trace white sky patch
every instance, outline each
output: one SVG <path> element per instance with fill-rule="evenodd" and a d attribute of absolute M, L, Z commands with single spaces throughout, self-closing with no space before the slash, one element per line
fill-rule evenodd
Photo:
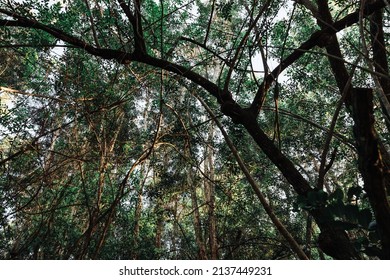
<path fill-rule="evenodd" d="M 253 71 L 255 72 L 255 76 L 260 78 L 263 77 L 264 73 L 264 64 L 268 65 L 267 66 L 268 70 L 268 72 L 270 72 L 277 67 L 280 63 L 281 62 L 276 59 L 272 58 L 267 58 L 267 61 L 264 63 L 262 57 L 260 53 L 255 53 L 257 54 L 252 57 L 252 63 Z M 275 18 L 274 21 L 275 22 L 282 20 L 289 16 L 289 10 L 290 12 L 294 4 L 290 1 L 288 1 L 287 4 L 282 6 Z M 279 75 L 278 80 L 279 82 L 283 82 L 287 80 L 288 79 L 284 72 L 283 72 Z"/>

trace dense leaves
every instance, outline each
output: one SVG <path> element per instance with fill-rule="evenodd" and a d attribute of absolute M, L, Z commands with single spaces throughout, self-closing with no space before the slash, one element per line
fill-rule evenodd
<path fill-rule="evenodd" d="M 112 1 L 88 0 L 65 1 L 0 1 L 0 255 L 4 259 L 390 259 L 389 151 L 390 106 L 388 60 L 388 12 L 385 8 L 386 1 L 275 1 L 264 0 Z"/>

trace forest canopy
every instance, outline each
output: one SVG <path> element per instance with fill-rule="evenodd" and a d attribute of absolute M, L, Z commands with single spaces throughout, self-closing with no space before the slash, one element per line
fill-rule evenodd
<path fill-rule="evenodd" d="M 0 0 L 0 258 L 7 259 L 390 259 L 390 95 L 389 56 L 390 15 L 388 1 L 374 0 L 347 1 L 339 0 L 79 0 Z"/>

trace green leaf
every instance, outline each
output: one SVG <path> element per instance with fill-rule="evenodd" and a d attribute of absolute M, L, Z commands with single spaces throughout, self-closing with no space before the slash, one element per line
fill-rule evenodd
<path fill-rule="evenodd" d="M 328 210 L 330 215 L 335 218 L 340 218 L 344 217 L 345 210 L 345 206 L 343 202 L 336 202 L 338 203 L 333 203 L 327 206 L 326 209 Z"/>
<path fill-rule="evenodd" d="M 344 197 L 344 193 L 341 188 L 337 188 L 329 197 L 330 200 L 343 201 Z"/>
<path fill-rule="evenodd" d="M 356 223 L 358 222 L 359 213 L 359 209 L 357 205 L 345 205 L 344 211 L 345 213 L 345 217 L 348 221 Z"/>
<path fill-rule="evenodd" d="M 232 16 L 233 8 L 234 1 L 232 0 L 229 1 L 216 4 L 216 8 L 218 12 L 219 12 L 221 17 L 226 20 L 231 20 Z"/>
<path fill-rule="evenodd" d="M 360 210 L 359 213 L 358 219 L 359 223 L 363 228 L 368 229 L 369 224 L 372 220 L 372 214 L 370 210 L 368 209 L 362 209 L 364 210 Z"/>
<path fill-rule="evenodd" d="M 322 190 L 319 190 L 317 193 L 319 201 L 322 203 L 320 204 L 326 204 L 327 201 L 329 196 L 328 193 Z"/>

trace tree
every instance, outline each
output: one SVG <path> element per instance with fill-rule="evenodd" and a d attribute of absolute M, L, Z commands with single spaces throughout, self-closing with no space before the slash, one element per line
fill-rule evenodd
<path fill-rule="evenodd" d="M 114 241 L 115 236 L 131 244 L 132 251 L 141 247 L 138 239 L 140 220 L 144 211 L 145 242 L 151 242 L 151 231 L 155 238 L 154 249 L 142 255 L 146 258 L 161 257 L 165 247 L 182 254 L 181 248 L 197 248 L 197 253 L 187 258 L 233 258 L 249 239 L 251 226 L 235 222 L 237 235 L 225 240 L 223 224 L 219 220 L 230 211 L 229 199 L 247 185 L 236 168 L 241 168 L 278 232 L 269 227 L 263 231 L 266 238 L 275 236 L 288 250 L 273 247 L 271 255 L 255 256 L 248 249 L 236 258 L 291 256 L 291 248 L 301 259 L 312 256 L 312 236 L 318 237 L 318 258 L 324 253 L 335 259 L 390 258 L 390 230 L 388 130 L 390 126 L 389 81 L 385 26 L 388 20 L 387 1 L 274 1 L 270 0 L 210 1 L 122 1 L 74 1 L 0 1 L 2 55 L 16 57 L 19 66 L 12 70 L 21 74 L 16 78 L 8 73 L 1 77 L 2 90 L 15 92 L 21 102 L 1 122 L 14 142 L 3 155 L 2 192 L 3 250 L 8 257 L 27 258 L 45 252 L 44 258 L 82 258 L 115 257 L 104 245 Z M 122 220 L 134 224 L 135 240 L 126 240 Z M 64 244 L 58 244 L 60 229 L 71 222 L 75 226 L 65 231 Z M 247 197 L 242 200 L 249 213 L 257 207 L 249 202 L 250 194 L 244 192 Z M 140 209 L 144 193 L 155 208 Z M 253 60 L 262 60 L 263 66 L 260 75 L 254 69 Z M 272 57 L 278 64 L 272 71 L 268 65 Z M 14 124 L 14 119 L 29 124 L 26 128 Z M 221 131 L 217 133 L 213 124 L 203 125 L 208 121 L 217 123 Z M 123 209 L 139 209 L 127 217 Z M 287 16 L 281 19 L 278 10 L 287 10 Z M 280 75 L 286 71 L 288 80 L 282 83 Z M 192 220 L 183 214 L 191 208 Z M 222 134 L 230 149 L 223 148 Z M 305 252 L 301 252 L 299 244 L 305 244 Z M 42 240 L 50 241 L 45 249 Z M 128 252 L 121 257 L 136 256 Z M 288 240 L 280 241 L 279 234 Z M 256 180 L 264 185 L 261 190 Z"/>

